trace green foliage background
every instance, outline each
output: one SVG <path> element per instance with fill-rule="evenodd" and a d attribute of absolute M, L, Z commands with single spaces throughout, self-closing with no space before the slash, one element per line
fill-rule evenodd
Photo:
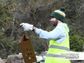
<path fill-rule="evenodd" d="M 51 29 L 51 25 L 50 27 L 48 22 L 47 24 L 49 14 L 54 10 L 60 8 L 60 7 L 64 7 L 66 10 L 66 14 L 67 14 L 66 18 L 66 23 L 69 25 L 70 29 L 70 42 L 71 50 L 76 51 L 83 51 L 84 49 L 84 27 L 83 27 L 84 25 L 83 20 L 84 22 L 84 18 L 82 17 L 84 12 L 82 11 L 84 11 L 83 7 L 84 1 L 82 0 L 61 0 L 63 1 L 59 0 L 0 0 L 0 57 L 5 58 L 9 55 L 12 54 L 19 53 L 20 51 L 19 44 L 19 40 L 23 31 L 19 29 L 19 24 L 22 22 L 27 22 L 33 24 L 38 27 L 42 28 L 46 30 L 50 30 Z M 32 41 L 35 51 L 39 52 L 47 50 L 48 46 L 48 41 L 44 40 L 41 39 L 32 32 L 33 33 L 28 32 L 28 34 L 30 37 Z"/>

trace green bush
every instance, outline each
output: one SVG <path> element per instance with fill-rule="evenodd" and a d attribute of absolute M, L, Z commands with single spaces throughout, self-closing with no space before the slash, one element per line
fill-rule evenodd
<path fill-rule="evenodd" d="M 76 51 L 83 51 L 84 41 L 84 37 L 79 36 L 81 35 L 74 34 L 72 35 L 70 35 L 70 44 L 71 50 Z"/>
<path fill-rule="evenodd" d="M 13 39 L 9 37 L 4 37 L 6 36 L 2 33 L 0 33 L 0 57 L 5 58 L 9 55 L 12 54 L 18 53 L 19 51 L 18 42 L 13 40 Z"/>

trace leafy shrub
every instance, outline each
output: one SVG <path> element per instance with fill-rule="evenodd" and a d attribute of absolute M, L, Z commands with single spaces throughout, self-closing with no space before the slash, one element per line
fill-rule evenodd
<path fill-rule="evenodd" d="M 2 58 L 6 58 L 8 55 L 18 53 L 19 52 L 18 43 L 18 42 L 13 40 L 13 39 L 9 37 L 5 37 L 3 33 L 0 33 L 0 55 Z"/>
<path fill-rule="evenodd" d="M 71 50 L 76 51 L 83 51 L 84 41 L 84 37 L 79 36 L 81 35 L 75 34 L 73 35 L 71 35 L 70 38 L 70 42 Z"/>

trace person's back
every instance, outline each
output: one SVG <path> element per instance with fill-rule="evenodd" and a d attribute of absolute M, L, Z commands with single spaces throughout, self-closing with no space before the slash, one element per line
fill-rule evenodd
<path fill-rule="evenodd" d="M 65 37 L 60 35 L 62 37 L 60 37 L 56 40 L 53 39 L 49 41 L 49 47 L 46 57 L 45 63 L 52 63 L 50 62 L 55 63 L 70 63 L 70 61 L 66 59 L 64 59 L 63 60 L 62 55 L 59 55 L 65 52 L 70 50 L 69 37 L 68 33 L 69 31 L 69 30 L 66 24 L 64 23 L 60 23 L 62 24 L 58 24 L 58 28 L 60 29 L 60 32 L 65 34 L 66 36 Z M 60 26 L 59 27 L 59 25 L 60 25 Z"/>

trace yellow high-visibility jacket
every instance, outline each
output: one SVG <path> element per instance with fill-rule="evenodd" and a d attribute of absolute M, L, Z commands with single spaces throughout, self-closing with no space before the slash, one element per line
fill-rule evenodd
<path fill-rule="evenodd" d="M 69 36 L 67 31 L 65 30 L 66 35 L 66 39 L 62 42 L 61 43 L 57 43 L 56 40 L 50 40 L 49 44 L 49 48 L 47 53 L 45 63 L 71 63 L 70 60 L 67 60 L 63 58 L 57 58 L 62 56 L 58 55 L 58 53 L 63 53 L 67 51 L 69 51 L 70 47 L 69 42 Z"/>

